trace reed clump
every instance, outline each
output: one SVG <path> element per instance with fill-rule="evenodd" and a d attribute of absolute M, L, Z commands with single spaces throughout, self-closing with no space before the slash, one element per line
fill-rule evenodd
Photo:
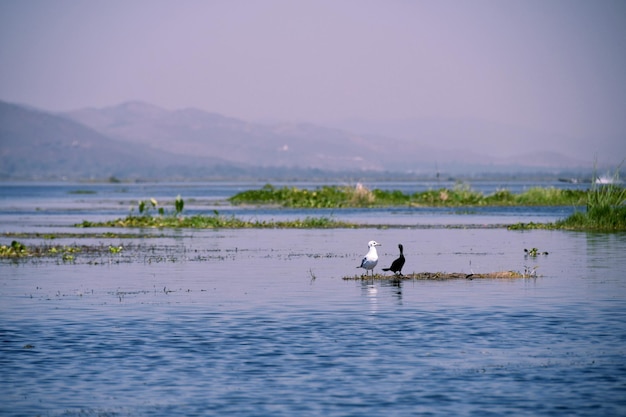
<path fill-rule="evenodd" d="M 626 188 L 617 184 L 595 185 L 587 195 L 586 211 L 577 211 L 566 219 L 556 222 L 557 228 L 608 231 L 626 230 Z"/>
<path fill-rule="evenodd" d="M 611 179 L 610 183 L 606 184 L 594 182 L 590 190 L 586 191 L 584 195 L 585 199 L 582 205 L 586 210 L 578 210 L 568 217 L 553 223 L 520 223 L 507 227 L 510 230 L 551 229 L 560 229 L 590 231 L 626 231 L 626 189 L 621 184 L 618 167 Z"/>

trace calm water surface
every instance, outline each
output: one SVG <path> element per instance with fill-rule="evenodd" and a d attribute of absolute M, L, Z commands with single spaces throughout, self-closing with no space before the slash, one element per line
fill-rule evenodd
<path fill-rule="evenodd" d="M 407 227 L 384 229 L 334 230 L 188 230 L 167 232 L 165 237 L 144 239 L 58 239 L 55 244 L 121 244 L 130 249 L 116 255 L 77 256 L 75 264 L 46 260 L 0 263 L 0 416 L 65 416 L 278 415 L 347 416 L 472 415 L 626 416 L 626 234 L 601 234 L 548 231 L 515 232 L 497 228 L 458 229 Z M 78 196 L 60 193 L 55 198 L 58 212 L 42 196 L 15 198 L 0 216 L 0 231 L 67 230 L 86 216 L 121 217 L 128 212 L 93 197 L 78 214 L 64 210 Z M 343 280 L 361 272 L 355 268 L 372 238 L 382 243 L 378 271 L 397 257 L 397 243 L 404 243 L 407 261 L 403 272 L 488 272 L 538 267 L 536 278 L 501 280 L 406 281 L 399 284 Z M 439 224 L 442 218 L 473 225 L 494 222 L 493 217 L 504 217 L 512 223 L 531 217 L 559 217 L 533 209 L 522 213 L 406 214 L 399 224 Z M 380 223 L 394 224 L 396 211 L 360 212 L 354 216 L 373 217 Z M 527 259 L 522 249 L 535 247 L 550 254 Z M 162 194 L 178 195 L 175 186 Z M 42 242 L 36 239 L 19 239 L 28 244 Z M 286 216 L 279 210 L 267 216 Z"/>

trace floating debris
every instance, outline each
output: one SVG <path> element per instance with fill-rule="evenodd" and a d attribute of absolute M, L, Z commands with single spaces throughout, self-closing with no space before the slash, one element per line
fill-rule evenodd
<path fill-rule="evenodd" d="M 527 277 L 536 277 L 537 275 L 537 271 L 536 271 L 539 266 L 531 266 L 533 267 L 528 266 L 524 266 L 525 270 L 524 271 L 524 276 Z"/>
<path fill-rule="evenodd" d="M 395 275 L 388 275 L 376 274 L 373 276 L 361 276 L 359 275 L 344 277 L 343 280 L 364 280 L 396 281 L 425 280 L 438 280 L 471 279 L 504 279 L 527 278 L 530 276 L 516 271 L 498 271 L 500 272 L 482 273 L 475 273 L 471 274 L 455 272 L 451 273 L 443 272 L 425 272 L 406 274 L 401 276 Z"/>
<path fill-rule="evenodd" d="M 524 248 L 525 256 L 537 257 L 539 255 L 543 255 L 547 256 L 549 253 L 546 251 L 540 252 L 538 248 L 532 247 L 534 248 L 528 249 Z"/>

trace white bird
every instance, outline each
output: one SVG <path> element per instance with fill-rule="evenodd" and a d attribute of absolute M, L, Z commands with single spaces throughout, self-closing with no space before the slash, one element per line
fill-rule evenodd
<path fill-rule="evenodd" d="M 366 270 L 366 275 L 368 270 L 372 270 L 372 277 L 374 273 L 373 270 L 377 264 L 378 260 L 378 256 L 376 246 L 381 246 L 381 244 L 376 242 L 372 240 L 368 244 L 369 249 L 367 253 L 363 258 L 360 266 L 356 268 L 362 268 Z"/>

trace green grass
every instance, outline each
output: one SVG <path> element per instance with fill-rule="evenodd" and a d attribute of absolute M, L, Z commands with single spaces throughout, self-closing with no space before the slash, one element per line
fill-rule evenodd
<path fill-rule="evenodd" d="M 594 187 L 587 195 L 586 212 L 578 211 L 567 218 L 555 223 L 559 228 L 570 229 L 599 230 L 597 231 L 611 231 L 626 230 L 626 188 L 613 184 Z"/>
<path fill-rule="evenodd" d="M 87 195 L 90 194 L 96 194 L 96 191 L 92 190 L 89 190 L 79 189 L 77 190 L 71 190 L 67 192 L 70 194 L 76 194 L 80 195 L 83 194 Z"/>
<path fill-rule="evenodd" d="M 182 228 L 205 229 L 218 229 L 223 228 L 227 229 L 260 228 L 296 228 L 300 229 L 343 228 L 354 228 L 359 226 L 348 222 L 341 222 L 325 217 L 307 217 L 303 219 L 299 219 L 286 221 L 252 221 L 244 220 L 231 216 L 223 216 L 216 212 L 214 215 L 196 215 L 187 217 L 179 216 L 136 216 L 130 215 L 125 218 L 102 222 L 91 222 L 85 221 L 76 225 L 78 227 L 118 227 L 141 228 Z"/>
<path fill-rule="evenodd" d="M 335 208 L 358 207 L 415 206 L 448 207 L 473 206 L 531 206 L 584 205 L 587 193 L 585 190 L 566 190 L 550 187 L 546 188 L 536 187 L 519 194 L 514 194 L 505 189 L 486 195 L 467 186 L 462 184 L 456 186 L 451 189 L 442 188 L 407 194 L 397 190 L 382 190 L 378 189 L 370 190 L 360 185 L 355 187 L 341 186 L 322 186 L 313 190 L 301 189 L 294 187 L 277 187 L 269 184 L 257 190 L 250 190 L 239 193 L 229 199 L 232 204 L 271 205 L 294 208 Z"/>
<path fill-rule="evenodd" d="M 596 185 L 586 193 L 585 211 L 578 210 L 567 218 L 551 223 L 519 223 L 508 227 L 509 230 L 554 229 L 559 229 L 589 231 L 626 231 L 626 188 L 615 184 L 608 185 Z"/>
<path fill-rule="evenodd" d="M 138 216 L 132 208 L 131 214 L 124 218 L 101 222 L 84 221 L 74 226 L 83 228 L 102 227 L 139 228 L 181 228 L 204 229 L 216 229 L 223 228 L 232 229 L 255 228 L 296 228 L 300 229 L 345 228 L 354 228 L 359 226 L 353 223 L 337 221 L 327 217 L 308 217 L 301 219 L 282 221 L 257 221 L 244 220 L 231 216 L 220 215 L 218 211 L 214 210 L 212 215 L 205 215 L 183 216 L 184 201 L 179 195 L 175 201 L 174 211 L 166 211 L 164 207 L 159 207 L 158 202 L 154 199 L 138 202 Z M 151 214 L 154 210 L 159 214 Z"/>
<path fill-rule="evenodd" d="M 229 199 L 232 204 L 280 205 L 284 207 L 305 208 L 333 208 L 370 206 L 376 197 L 368 190 L 362 187 L 323 186 L 313 190 L 301 189 L 294 187 L 285 187 L 277 188 L 269 184 L 258 190 L 250 190 L 239 193 Z"/>
<path fill-rule="evenodd" d="M 287 187 L 278 188 L 268 184 L 261 189 L 245 191 L 234 196 L 229 201 L 234 204 L 278 205 L 283 207 L 304 208 L 384 207 L 389 206 L 471 207 L 482 206 L 563 206 L 586 207 L 586 211 L 578 211 L 568 218 L 552 223 L 520 223 L 507 227 L 512 230 L 545 229 L 593 230 L 614 231 L 626 230 L 626 189 L 619 185 L 595 185 L 589 190 L 573 190 L 550 187 L 534 187 L 516 195 L 503 188 L 487 196 L 461 183 L 451 189 L 442 188 L 409 194 L 396 190 L 369 190 L 359 184 L 355 187 L 339 186 L 325 186 L 310 190 Z"/>
<path fill-rule="evenodd" d="M 574 213 L 566 218 L 553 223 L 543 224 L 520 224 L 509 226 L 509 229 L 519 230 L 530 229 L 560 229 L 586 231 L 601 231 L 605 232 L 626 231 L 626 189 L 621 184 L 619 172 L 623 162 L 614 171 L 612 184 L 598 184 L 594 182 L 591 189 L 585 192 L 585 198 L 584 205 L 586 209 L 585 211 L 578 210 Z"/>
<path fill-rule="evenodd" d="M 586 212 L 578 211 L 568 218 L 552 223 L 519 223 L 507 227 L 511 230 L 547 229 L 604 230 L 626 230 L 626 189 L 618 185 L 595 186 L 590 190 L 566 190 L 550 187 L 546 188 L 536 187 L 519 194 L 514 194 L 504 188 L 486 196 L 465 185 L 458 185 L 452 189 L 430 190 L 409 195 L 397 190 L 369 190 L 359 184 L 355 187 L 339 186 L 325 186 L 312 190 L 287 187 L 277 188 L 269 184 L 258 190 L 247 190 L 230 198 L 232 204 L 255 204 L 302 208 L 380 207 L 389 206 L 435 206 L 458 207 L 493 206 L 586 206 Z M 182 216 L 184 201 L 178 196 L 173 210 L 166 211 L 155 199 L 138 202 L 138 216 L 132 208 L 130 216 L 123 218 L 97 223 L 87 221 L 74 225 L 82 228 L 97 227 L 149 228 L 191 228 L 196 229 L 241 228 L 358 228 L 364 225 L 338 221 L 325 217 L 307 217 L 303 219 L 283 221 L 252 221 L 221 215 L 216 211 L 211 215 Z"/>

